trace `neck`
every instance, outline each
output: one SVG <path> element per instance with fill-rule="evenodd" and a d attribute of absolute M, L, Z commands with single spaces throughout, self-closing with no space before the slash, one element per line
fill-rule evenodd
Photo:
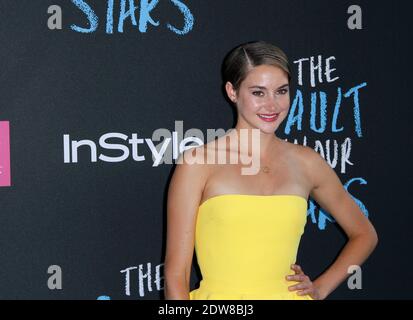
<path fill-rule="evenodd" d="M 280 139 L 273 133 L 265 133 L 258 129 L 236 127 L 233 129 L 237 136 L 240 150 L 246 152 L 251 156 L 251 152 L 259 152 L 259 158 L 265 158 L 274 147 L 274 144 L 280 143 Z"/>

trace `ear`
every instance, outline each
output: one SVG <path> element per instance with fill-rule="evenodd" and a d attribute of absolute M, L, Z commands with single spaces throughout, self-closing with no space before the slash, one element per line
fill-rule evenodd
<path fill-rule="evenodd" d="M 232 82 L 227 81 L 225 85 L 226 92 L 230 100 L 234 103 L 236 103 L 237 97 L 236 91 L 231 83 Z"/>

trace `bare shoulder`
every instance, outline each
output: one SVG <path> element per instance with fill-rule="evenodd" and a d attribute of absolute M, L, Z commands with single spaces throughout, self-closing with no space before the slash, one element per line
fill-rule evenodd
<path fill-rule="evenodd" d="M 285 146 L 287 151 L 288 157 L 291 163 L 295 163 L 310 180 L 313 187 L 317 183 L 316 180 L 317 176 L 322 172 L 324 172 L 329 169 L 329 165 L 320 154 L 310 147 L 285 141 Z"/>
<path fill-rule="evenodd" d="M 292 144 L 294 147 L 298 157 L 305 163 L 309 164 L 314 162 L 315 160 L 316 162 L 320 160 L 320 158 L 322 159 L 321 155 L 314 150 L 313 148 L 303 145 L 296 144 Z"/>
<path fill-rule="evenodd" d="M 199 146 L 188 149 L 181 153 L 177 160 L 177 165 L 175 171 L 184 171 L 191 174 L 195 174 L 194 178 L 202 178 L 207 172 L 207 147 L 204 143 L 204 145 Z"/>
<path fill-rule="evenodd" d="M 294 143 L 283 140 L 283 144 L 286 151 L 287 155 L 305 163 L 308 163 L 312 161 L 317 160 L 316 158 L 321 156 L 318 153 L 311 148 L 310 147 L 298 144 L 294 144 Z"/>
<path fill-rule="evenodd" d="M 207 151 L 206 153 L 207 145 L 203 145 L 191 148 L 181 153 L 176 162 L 176 166 L 173 174 L 171 184 L 179 190 L 187 189 L 191 190 L 191 194 L 195 196 L 201 194 L 205 185 L 211 167 L 207 163 Z"/>
<path fill-rule="evenodd" d="M 338 184 L 340 180 L 334 170 L 324 158 L 320 154 L 310 147 L 301 145 L 297 145 L 297 152 L 306 171 L 311 180 L 313 189 L 317 189 L 329 176 L 333 180 Z"/>

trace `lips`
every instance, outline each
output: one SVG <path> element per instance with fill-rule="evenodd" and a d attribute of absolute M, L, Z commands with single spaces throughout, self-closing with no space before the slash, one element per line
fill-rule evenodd
<path fill-rule="evenodd" d="M 279 113 L 272 113 L 270 114 L 257 114 L 260 119 L 266 122 L 272 122 L 278 119 Z"/>

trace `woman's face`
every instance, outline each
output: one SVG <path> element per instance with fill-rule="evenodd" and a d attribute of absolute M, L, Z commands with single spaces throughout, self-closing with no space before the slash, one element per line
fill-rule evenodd
<path fill-rule="evenodd" d="M 290 105 L 289 85 L 287 73 L 278 67 L 269 65 L 260 65 L 250 70 L 239 88 L 238 95 L 235 91 L 231 83 L 227 82 L 226 87 L 227 93 L 230 99 L 237 104 L 238 118 L 237 128 L 255 128 L 259 129 L 264 133 L 273 134 L 287 115 Z"/>

